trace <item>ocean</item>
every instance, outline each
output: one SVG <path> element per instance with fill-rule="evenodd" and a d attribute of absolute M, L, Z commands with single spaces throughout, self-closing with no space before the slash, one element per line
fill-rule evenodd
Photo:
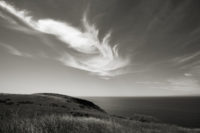
<path fill-rule="evenodd" d="M 153 116 L 160 120 L 161 121 L 169 124 L 173 124 L 186 127 L 195 128 L 200 128 L 200 97 L 85 97 L 83 98 L 91 101 L 98 105 L 110 114 L 128 117 L 134 116 L 132 115 L 137 114 L 141 114 Z"/>

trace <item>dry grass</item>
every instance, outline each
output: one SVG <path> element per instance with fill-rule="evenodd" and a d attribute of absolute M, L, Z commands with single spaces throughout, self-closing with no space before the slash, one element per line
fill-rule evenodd
<path fill-rule="evenodd" d="M 182 128 L 180 127 L 166 125 L 162 124 L 150 123 L 144 123 L 136 121 L 116 118 L 102 119 L 91 117 L 85 118 L 87 117 L 76 117 L 65 115 L 49 115 L 51 116 L 46 116 L 31 118 L 21 119 L 23 118 L 17 118 L 17 117 L 10 120 L 1 120 L 0 123 L 0 133 L 196 133 L 200 132 L 200 131 Z"/>

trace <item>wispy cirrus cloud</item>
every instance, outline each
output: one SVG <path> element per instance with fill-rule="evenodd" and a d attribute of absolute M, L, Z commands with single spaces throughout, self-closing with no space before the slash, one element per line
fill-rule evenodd
<path fill-rule="evenodd" d="M 67 66 L 87 71 L 102 76 L 109 76 L 107 77 L 118 75 L 125 73 L 125 71 L 121 71 L 120 69 L 127 66 L 129 63 L 129 59 L 121 57 L 118 50 L 117 45 L 112 46 L 110 43 L 111 34 L 110 32 L 105 35 L 101 41 L 98 36 L 99 31 L 94 24 L 93 26 L 88 22 L 86 14 L 83 17 L 82 22 L 83 26 L 83 30 L 75 27 L 66 22 L 62 22 L 57 20 L 51 19 L 40 19 L 36 20 L 25 10 L 20 10 L 4 1 L 0 1 L 0 7 L 21 21 L 33 30 L 46 34 L 49 34 L 54 36 L 59 40 L 64 43 L 70 48 L 76 51 L 83 56 L 82 57 L 72 54 L 68 53 L 67 51 L 61 54 L 61 56 L 56 58 L 59 62 L 60 61 Z"/>

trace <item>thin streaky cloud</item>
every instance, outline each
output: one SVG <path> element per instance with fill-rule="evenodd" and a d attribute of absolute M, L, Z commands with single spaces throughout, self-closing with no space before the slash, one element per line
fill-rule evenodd
<path fill-rule="evenodd" d="M 2 43 L 0 43 L 0 46 L 4 48 L 7 52 L 13 55 L 27 57 L 31 57 L 31 55 L 20 51 L 14 47 L 10 45 Z"/>
<path fill-rule="evenodd" d="M 200 55 L 200 52 L 199 51 L 195 53 L 187 56 L 186 57 L 179 60 L 179 63 L 183 63 L 191 60 L 195 58 Z"/>
<path fill-rule="evenodd" d="M 185 77 L 180 77 L 167 79 L 167 80 L 163 82 L 153 81 L 139 81 L 135 83 L 142 86 L 146 86 L 146 85 L 150 86 L 150 88 L 162 89 L 167 90 L 176 91 L 180 91 L 189 92 L 194 90 L 198 90 L 199 88 L 198 80 L 195 79 L 191 77 L 192 75 L 188 73 L 187 73 Z"/>
<path fill-rule="evenodd" d="M 68 23 L 48 18 L 49 19 L 40 19 L 36 20 L 29 14 L 27 10 L 20 10 L 4 1 L 0 1 L 0 7 L 16 17 L 21 21 L 34 30 L 38 31 L 45 34 L 50 34 L 54 36 L 59 40 L 64 43 L 70 48 L 75 50 L 83 55 L 88 55 L 84 58 L 79 58 L 66 52 L 62 54 L 57 59 L 67 66 L 91 72 L 101 76 L 108 76 L 119 75 L 124 73 L 124 71 L 119 72 L 121 68 L 126 67 L 129 63 L 129 58 L 122 58 L 119 54 L 118 50 L 117 45 L 112 46 L 110 43 L 111 36 L 110 32 L 105 35 L 101 41 L 98 36 L 99 32 L 95 25 L 90 24 L 87 19 L 87 15 L 85 13 L 83 16 L 82 22 L 84 30 L 74 27 Z"/>
<path fill-rule="evenodd" d="M 192 78 L 179 78 L 177 79 L 169 79 L 168 82 L 168 89 L 180 91 L 190 91 L 197 90 L 199 89 L 199 85 L 197 80 Z"/>
<path fill-rule="evenodd" d="M 186 64 L 187 66 L 188 64 L 187 64 L 189 62 L 193 60 L 199 60 L 197 59 L 200 55 L 200 52 L 198 51 L 192 54 L 189 54 L 177 57 L 174 58 L 170 61 L 174 63 L 173 64 L 175 63 L 177 65 L 181 65 L 183 68 Z M 195 64 L 197 63 L 195 62 L 191 63 L 189 64 L 189 65 L 190 65 Z"/>

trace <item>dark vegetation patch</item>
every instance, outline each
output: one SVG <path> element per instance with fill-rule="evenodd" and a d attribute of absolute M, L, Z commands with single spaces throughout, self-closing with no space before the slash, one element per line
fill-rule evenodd
<path fill-rule="evenodd" d="M 55 107 L 59 107 L 58 104 L 54 103 L 50 103 L 50 106 Z"/>
<path fill-rule="evenodd" d="M 21 104 L 34 104 L 34 102 L 30 101 L 19 101 L 16 103 Z"/>
<path fill-rule="evenodd" d="M 146 123 L 150 122 L 161 123 L 161 121 L 154 117 L 145 115 L 137 114 L 136 114 L 128 119 L 133 120 L 135 120 L 143 122 L 148 122 Z"/>
<path fill-rule="evenodd" d="M 4 104 L 9 105 L 13 105 L 15 103 L 13 102 L 7 102 Z"/>
<path fill-rule="evenodd" d="M 4 100 L 0 100 L 0 103 L 6 103 L 8 101 Z"/>
<path fill-rule="evenodd" d="M 76 112 L 71 112 L 69 113 L 73 116 L 80 117 L 89 117 L 90 115 L 86 113 Z"/>
<path fill-rule="evenodd" d="M 106 112 L 99 107 L 93 103 L 89 101 L 77 98 L 73 98 L 72 100 L 76 103 L 80 104 L 81 109 L 82 108 L 86 107 L 87 108 L 91 108 L 102 111 L 102 112 Z"/>
<path fill-rule="evenodd" d="M 7 105 L 13 105 L 15 103 L 13 102 L 9 99 L 0 99 L 0 103 Z"/>
<path fill-rule="evenodd" d="M 86 106 L 80 105 L 78 106 L 82 109 L 86 108 L 84 107 Z"/>
<path fill-rule="evenodd" d="M 66 108 L 66 106 L 64 105 L 60 106 L 63 108 Z"/>

